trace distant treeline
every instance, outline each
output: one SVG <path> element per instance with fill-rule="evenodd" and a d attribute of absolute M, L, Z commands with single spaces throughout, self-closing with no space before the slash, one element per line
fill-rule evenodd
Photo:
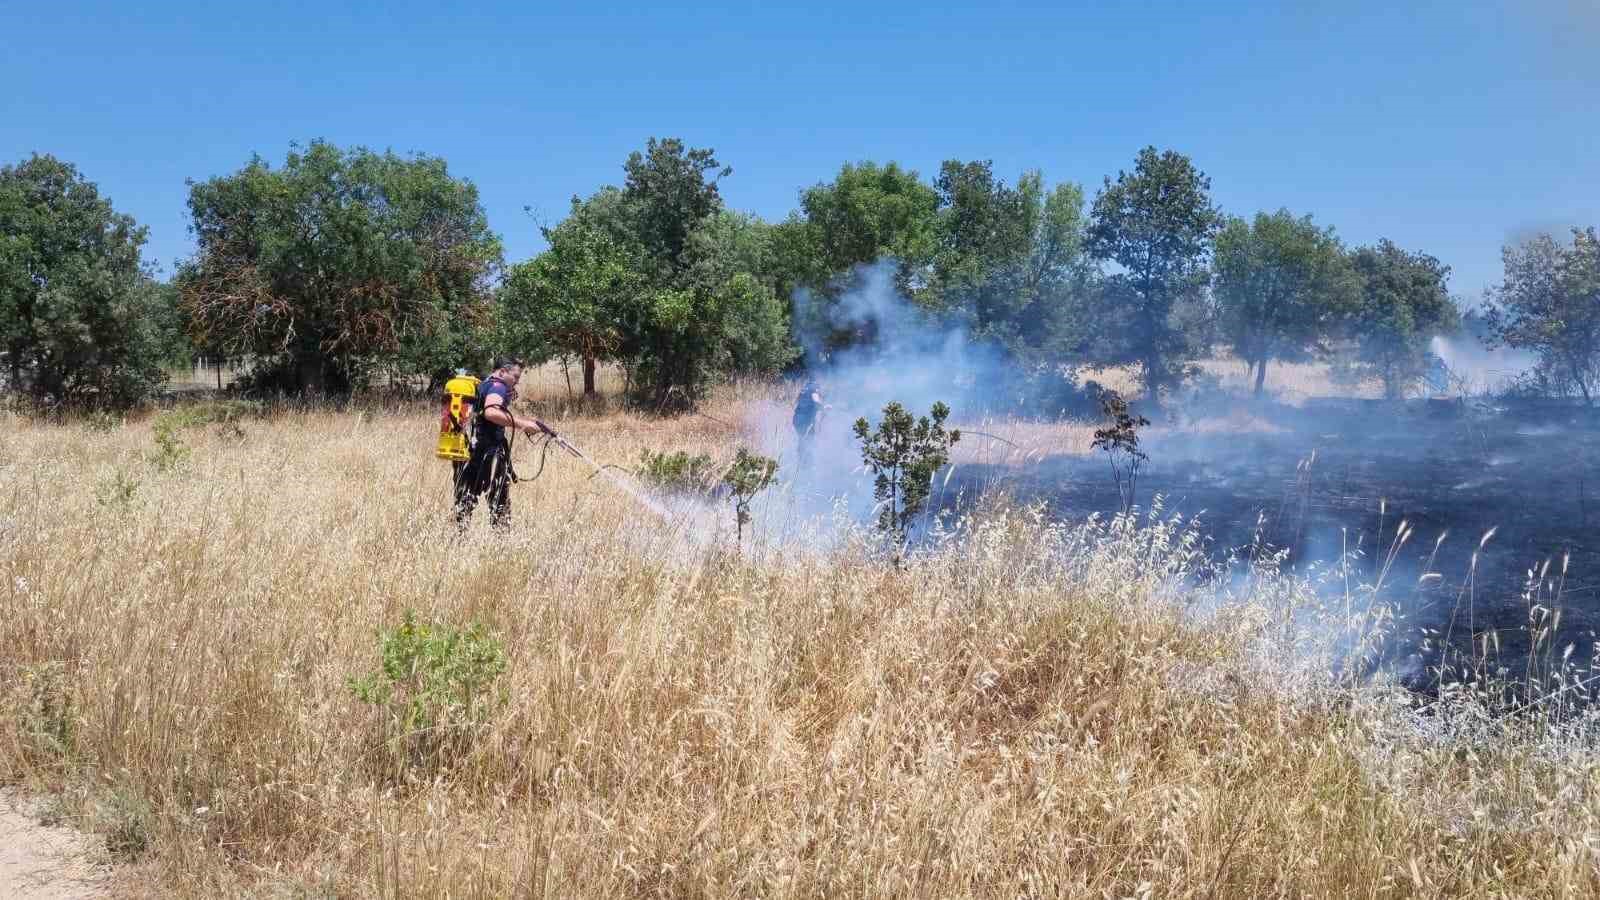
<path fill-rule="evenodd" d="M 831 179 L 799 191 L 799 208 L 778 223 L 727 208 L 718 185 L 733 172 L 709 150 L 653 138 L 623 162 L 621 184 L 572 201 L 567 218 L 543 230 L 549 249 L 508 267 L 472 182 L 451 175 L 444 159 L 314 143 L 292 149 L 279 167 L 256 156 L 235 173 L 190 185 L 189 206 L 197 251 L 163 284 L 140 261 L 146 230 L 115 210 L 72 165 L 43 154 L 0 169 L 0 376 L 14 395 L 65 405 L 129 405 L 151 396 L 167 368 L 201 358 L 244 363 L 247 391 L 343 394 L 397 378 L 441 381 L 459 366 L 481 370 L 493 355 L 514 354 L 533 362 L 562 358 L 582 368 L 586 392 L 600 363 L 620 366 L 633 399 L 660 409 L 693 404 L 717 379 L 820 365 L 837 353 L 870 347 L 892 323 L 831 315 L 873 264 L 893 266 L 895 286 L 926 319 L 999 349 L 1020 408 L 1046 409 L 1073 387 L 1078 370 L 1132 364 L 1152 392 L 1171 391 L 1194 372 L 1194 362 L 1221 342 L 1252 367 L 1258 392 L 1271 363 L 1328 357 L 1355 376 L 1376 376 L 1397 397 L 1425 375 L 1430 338 L 1457 330 L 1462 316 L 1447 284 L 1449 269 L 1427 253 L 1391 244 L 1347 248 L 1331 228 L 1285 210 L 1233 218 L 1212 203 L 1209 179 L 1182 153 L 1146 148 L 1088 199 L 1082 186 L 1027 171 L 1009 184 L 985 161 L 946 161 L 931 179 L 892 163 L 846 163 Z M 1600 243 L 1590 227 L 1565 244 L 1547 236 L 1505 250 L 1505 282 L 1491 291 L 1485 314 L 1469 323 L 1482 337 L 1538 352 L 1543 384 L 1591 399 L 1600 373 Z"/>

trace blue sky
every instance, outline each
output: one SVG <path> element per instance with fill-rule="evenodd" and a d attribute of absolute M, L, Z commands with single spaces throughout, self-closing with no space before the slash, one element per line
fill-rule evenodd
<path fill-rule="evenodd" d="M 454 11 L 439 3 L 152 3 L 13 2 L 0 8 L 5 57 L 0 95 L 0 160 L 17 161 L 38 150 L 70 160 L 151 231 L 146 256 L 167 271 L 190 250 L 183 182 L 236 171 L 254 152 L 280 162 L 291 140 L 319 139 L 444 156 L 456 174 L 473 180 L 513 262 L 539 250 L 538 219 L 559 219 L 569 198 L 621 180 L 621 161 L 650 136 L 680 136 L 735 168 L 723 189 L 731 205 L 777 220 L 795 206 L 799 188 L 831 177 L 844 160 L 897 160 L 930 176 L 944 158 L 989 159 L 1008 181 L 1029 167 L 1094 190 L 1147 143 L 1188 153 L 1211 177 L 1217 202 L 1236 215 L 1284 206 L 1332 225 L 1352 244 L 1387 238 L 1436 255 L 1454 268 L 1453 288 L 1469 301 L 1499 276 L 1499 246 L 1530 231 L 1600 223 L 1600 90 L 1600 5 L 1591 0 L 1384 3 L 1362 0 L 1237 4 L 810 4 L 582 5 L 494 2 Z"/>

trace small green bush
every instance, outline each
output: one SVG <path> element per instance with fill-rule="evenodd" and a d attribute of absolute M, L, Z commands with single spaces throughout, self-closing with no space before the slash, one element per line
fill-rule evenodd
<path fill-rule="evenodd" d="M 683 451 L 655 453 L 647 449 L 641 453 L 641 464 L 634 474 L 641 479 L 665 490 L 694 493 L 706 493 L 714 488 L 712 459 L 707 455 L 701 454 L 692 456 Z"/>
<path fill-rule="evenodd" d="M 180 434 L 181 426 L 158 417 L 152 426 L 156 448 L 148 457 L 151 464 L 159 471 L 166 472 L 174 470 L 183 464 L 191 454 L 191 450 L 183 441 Z"/>
<path fill-rule="evenodd" d="M 148 803 L 128 789 L 119 789 L 111 792 L 97 807 L 95 816 L 98 828 L 104 835 L 107 849 L 113 858 L 122 862 L 137 861 L 150 847 L 151 822 L 152 816 Z"/>
<path fill-rule="evenodd" d="M 94 431 L 108 433 L 121 428 L 125 422 L 123 415 L 111 409 L 94 409 L 85 414 L 82 420 L 87 427 Z"/>
<path fill-rule="evenodd" d="M 26 692 L 26 702 L 16 720 L 22 745 L 36 763 L 59 764 L 72 752 L 75 735 L 75 714 L 71 686 L 65 665 L 59 661 L 49 661 L 21 668 L 22 684 Z"/>
<path fill-rule="evenodd" d="M 225 400 L 211 400 L 179 405 L 158 415 L 153 424 L 157 429 L 164 426 L 176 429 L 202 427 L 208 425 L 223 426 L 224 432 L 229 428 L 238 429 L 239 423 L 248 418 L 259 418 L 265 414 L 265 408 L 261 403 L 245 400 L 229 399 Z"/>
<path fill-rule="evenodd" d="M 875 477 L 874 497 L 879 503 L 877 526 L 898 543 L 904 543 L 916 517 L 923 509 L 929 497 L 934 474 L 949 463 L 949 448 L 961 438 L 960 430 L 945 431 L 943 425 L 951 410 L 943 402 L 934 402 L 930 416 L 916 417 L 898 402 L 891 402 L 883 408 L 883 416 L 874 432 L 867 418 L 859 418 L 854 425 L 854 433 L 862 445 L 863 461 Z"/>
<path fill-rule="evenodd" d="M 95 492 L 97 503 L 103 507 L 124 509 L 132 507 L 137 501 L 137 493 L 140 485 L 138 479 L 131 477 L 125 470 L 118 469 L 112 476 L 103 478 L 97 482 Z"/>
<path fill-rule="evenodd" d="M 266 410 L 260 403 L 242 400 L 217 400 L 181 405 L 157 415 L 151 422 L 156 448 L 149 458 L 152 465 L 160 471 L 170 471 L 182 465 L 192 454 L 181 435 L 182 430 L 214 425 L 218 434 L 226 438 L 241 439 L 245 434 L 241 423 L 245 418 L 262 416 Z"/>
<path fill-rule="evenodd" d="M 727 486 L 735 509 L 737 540 L 741 545 L 743 528 L 751 521 L 749 506 L 755 495 L 770 485 L 774 480 L 779 464 L 773 459 L 754 453 L 740 447 L 733 464 L 724 475 L 723 484 Z"/>
<path fill-rule="evenodd" d="M 397 754 L 413 765 L 433 766 L 447 758 L 452 750 L 464 750 L 475 729 L 485 723 L 496 702 L 490 686 L 506 667 L 503 646 L 477 623 L 461 629 L 418 623 L 413 612 L 408 609 L 399 628 L 381 632 L 381 669 L 348 683 L 356 698 L 384 710 L 385 736 Z"/>

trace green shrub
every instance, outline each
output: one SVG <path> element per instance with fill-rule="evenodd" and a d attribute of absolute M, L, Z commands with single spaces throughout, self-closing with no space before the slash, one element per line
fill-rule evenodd
<path fill-rule="evenodd" d="M 264 415 L 265 409 L 261 403 L 246 400 L 229 399 L 225 400 L 211 400 L 179 405 L 158 415 L 152 424 L 156 427 L 164 426 L 176 429 L 192 428 L 213 425 L 238 427 L 238 423 L 248 418 L 258 418 Z"/>
<path fill-rule="evenodd" d="M 165 472 L 174 470 L 184 463 L 190 455 L 190 449 L 183 441 L 179 433 L 181 426 L 158 417 L 152 426 L 156 448 L 148 457 L 152 465 L 159 471 Z"/>
<path fill-rule="evenodd" d="M 151 464 L 161 471 L 171 471 L 186 461 L 192 452 L 181 437 L 182 430 L 214 425 L 218 434 L 226 438 L 239 439 L 245 437 L 241 423 L 245 418 L 264 416 L 264 407 L 259 403 L 242 400 L 217 400 L 181 405 L 157 415 L 152 421 L 156 449 L 150 457 Z"/>
<path fill-rule="evenodd" d="M 21 681 L 27 697 L 16 722 L 23 747 L 34 761 L 43 764 L 60 764 L 72 751 L 75 733 L 75 713 L 70 683 L 65 665 L 59 661 L 49 661 L 21 668 Z"/>
<path fill-rule="evenodd" d="M 490 686 L 506 668 L 503 646 L 477 623 L 461 629 L 417 623 L 414 612 L 407 610 L 400 627 L 381 633 L 381 669 L 348 683 L 356 698 L 383 709 L 385 736 L 395 753 L 407 763 L 431 767 L 445 760 L 452 750 L 464 750 L 476 729 L 485 723 L 496 702 Z"/>
<path fill-rule="evenodd" d="M 100 479 L 96 485 L 95 494 L 98 505 L 110 508 L 131 508 L 136 502 L 140 481 L 119 468 L 112 476 Z"/>
<path fill-rule="evenodd" d="M 713 488 L 712 460 L 707 454 L 691 455 L 684 451 L 655 453 L 647 449 L 642 452 L 640 465 L 634 474 L 641 479 L 665 490 L 695 493 L 707 493 Z"/>
<path fill-rule="evenodd" d="M 122 427 L 125 423 L 125 417 L 114 410 L 103 408 L 89 410 L 82 418 L 83 424 L 94 431 L 104 433 L 112 432 Z"/>
<path fill-rule="evenodd" d="M 112 790 L 97 806 L 95 813 L 97 829 L 104 834 L 107 849 L 113 858 L 122 862 L 135 862 L 149 849 L 152 816 L 148 803 L 127 788 Z"/>
<path fill-rule="evenodd" d="M 862 445 L 863 461 L 875 476 L 874 498 L 879 502 L 877 525 L 882 532 L 903 544 L 915 518 L 923 509 L 931 492 L 931 482 L 935 473 L 949 463 L 949 448 L 961 439 L 959 430 L 946 431 L 943 426 L 950 410 L 943 402 L 934 402 L 930 416 L 915 417 L 899 403 L 891 402 L 884 407 L 882 418 L 875 432 L 866 418 L 859 418 L 853 430 Z"/>
<path fill-rule="evenodd" d="M 749 506 L 755 495 L 773 482 L 779 464 L 773 459 L 739 448 L 733 464 L 724 475 L 723 482 L 728 488 L 735 508 L 737 539 L 742 545 L 742 528 L 751 521 Z"/>

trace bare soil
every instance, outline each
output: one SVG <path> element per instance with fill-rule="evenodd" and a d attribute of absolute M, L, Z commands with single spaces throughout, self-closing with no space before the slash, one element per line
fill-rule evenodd
<path fill-rule="evenodd" d="M 9 900 L 91 900 L 109 896 L 108 873 L 96 863 L 93 837 L 67 827 L 52 827 L 41 824 L 30 802 L 12 793 L 0 791 L 0 897 Z"/>

